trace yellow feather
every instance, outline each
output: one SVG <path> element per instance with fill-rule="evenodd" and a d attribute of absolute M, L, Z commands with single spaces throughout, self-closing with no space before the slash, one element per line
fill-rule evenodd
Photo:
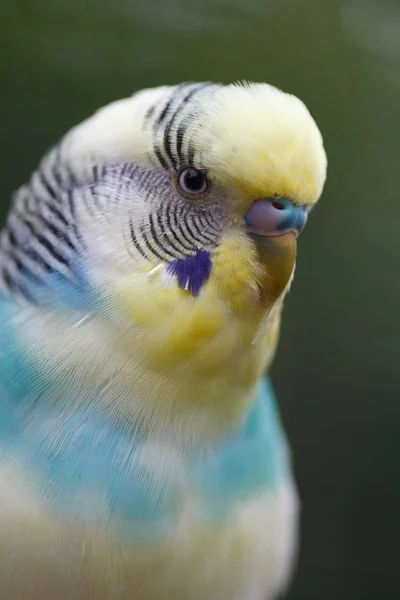
<path fill-rule="evenodd" d="M 145 385 L 139 392 L 147 397 L 154 394 L 158 381 L 162 382 L 162 374 L 168 378 L 169 386 L 168 402 L 181 414 L 197 406 L 206 412 L 209 401 L 210 419 L 216 427 L 230 427 L 233 421 L 239 418 L 251 398 L 259 377 L 268 367 L 278 337 L 280 305 L 271 319 L 267 318 L 270 310 L 261 299 L 261 291 L 266 275 L 258 260 L 252 244 L 238 233 L 227 237 L 214 254 L 212 274 L 196 299 L 189 292 L 181 289 L 175 284 L 165 288 L 161 269 L 152 274 L 144 272 L 119 278 L 110 282 L 113 301 L 119 305 L 134 335 L 135 343 L 126 343 L 122 335 L 118 343 L 136 366 L 130 383 L 137 391 L 140 386 L 139 368 L 152 374 L 153 382 L 151 391 Z M 159 403 L 163 402 L 162 394 L 157 395 Z M 163 406 L 158 406 L 161 415 Z"/>
<path fill-rule="evenodd" d="M 242 194 L 254 198 L 279 196 L 288 198 L 299 204 L 313 204 L 320 197 L 326 174 L 326 158 L 322 145 L 322 139 L 318 128 L 304 104 L 297 98 L 266 84 L 254 84 L 250 86 L 231 85 L 222 87 L 214 94 L 209 121 L 210 125 L 199 129 L 194 142 L 206 150 L 202 154 L 202 160 L 211 167 L 211 174 L 225 186 L 232 186 Z"/>
<path fill-rule="evenodd" d="M 240 194 L 251 199 L 277 196 L 290 198 L 294 203 L 312 205 L 319 199 L 325 181 L 327 161 L 322 142 L 322 137 L 314 120 L 301 100 L 270 85 L 250 83 L 252 84 L 222 86 L 200 95 L 201 101 L 193 106 L 193 116 L 188 126 L 186 136 L 212 178 L 227 188 L 233 188 Z M 72 164 L 79 168 L 91 156 L 94 161 L 132 161 L 151 166 L 158 163 L 154 155 L 152 121 L 146 123 L 145 116 L 148 109 L 170 93 L 173 88 L 162 87 L 142 91 L 129 98 L 111 104 L 71 131 L 68 137 L 68 154 Z"/>
<path fill-rule="evenodd" d="M 195 299 L 189 291 L 180 289 L 175 279 L 167 274 L 165 264 L 133 262 L 121 233 L 122 225 L 128 221 L 124 212 L 106 223 L 108 237 L 113 240 L 112 253 L 106 243 L 96 244 L 98 276 L 106 295 L 107 306 L 101 319 L 73 332 L 74 356 L 63 355 L 64 370 L 82 367 L 90 381 L 116 381 L 126 388 L 123 397 L 110 407 L 129 421 L 137 419 L 137 410 L 171 430 L 173 420 L 189 418 L 194 427 L 209 432 L 231 427 L 253 398 L 255 386 L 271 360 L 278 336 L 282 299 L 292 272 L 295 251 L 293 245 L 262 261 L 271 249 L 255 244 L 246 233 L 243 224 L 244 216 L 256 198 L 278 196 L 290 198 L 295 204 L 312 205 L 317 201 L 325 181 L 326 158 L 320 133 L 312 117 L 301 101 L 266 84 L 207 87 L 190 104 L 190 119 L 185 120 L 185 135 L 182 141 L 182 156 L 193 154 L 193 164 L 201 164 L 215 186 L 215 202 L 225 203 L 226 224 L 212 256 L 212 273 Z M 88 169 L 88 161 L 108 163 L 130 161 L 161 171 L 155 152 L 154 122 L 145 115 L 156 106 L 163 107 L 174 91 L 172 87 L 145 91 L 106 107 L 66 136 L 64 148 L 72 167 Z M 44 336 L 43 345 L 48 351 L 49 364 L 60 351 L 47 326 L 43 325 Z M 103 225 L 89 215 L 84 224 L 95 240 L 102 239 Z M 178 118 L 169 132 L 177 137 Z M 140 198 L 135 206 L 138 213 L 145 206 Z"/>

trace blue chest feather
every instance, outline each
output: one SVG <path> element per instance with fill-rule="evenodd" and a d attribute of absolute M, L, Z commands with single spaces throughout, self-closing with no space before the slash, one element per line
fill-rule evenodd
<path fill-rule="evenodd" d="M 83 522 L 101 519 L 111 522 L 129 523 L 136 531 L 144 531 L 146 536 L 173 527 L 178 517 L 187 493 L 199 499 L 205 517 L 220 519 L 234 504 L 248 499 L 267 489 L 273 489 L 288 470 L 285 441 L 275 403 L 273 392 L 266 378 L 262 383 L 244 423 L 227 439 L 205 452 L 191 451 L 179 457 L 179 474 L 173 474 L 156 466 L 163 462 L 168 466 L 168 449 L 139 433 L 135 434 L 112 422 L 92 409 L 80 408 L 73 411 L 57 411 L 47 399 L 55 389 L 50 379 L 41 374 L 32 372 L 24 359 L 24 351 L 16 346 L 14 334 L 5 326 L 0 335 L 0 461 L 12 459 L 32 481 L 32 485 L 46 505 L 55 513 Z M 153 448 L 153 463 L 143 459 L 149 448 Z M 5 308 L 0 304 L 0 312 L 4 323 L 8 322 Z"/>

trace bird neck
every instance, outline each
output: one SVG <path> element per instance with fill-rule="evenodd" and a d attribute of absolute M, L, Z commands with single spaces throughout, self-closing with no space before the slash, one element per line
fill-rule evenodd
<path fill-rule="evenodd" d="M 18 346 L 27 349 L 24 358 L 36 381 L 41 381 L 41 402 L 45 399 L 67 412 L 79 407 L 108 414 L 113 421 L 136 430 L 140 427 L 158 436 L 166 435 L 181 439 L 200 440 L 225 436 L 244 418 L 254 400 L 258 383 L 272 359 L 279 333 L 280 305 L 272 316 L 260 320 L 260 314 L 245 319 L 224 310 L 216 303 L 210 303 L 205 297 L 204 306 L 199 303 L 194 311 L 192 300 L 188 299 L 189 304 L 181 303 L 178 315 L 169 322 L 174 335 L 166 337 L 165 327 L 124 327 L 121 321 L 107 314 L 82 314 L 72 311 L 67 317 L 30 307 L 20 311 L 14 318 Z"/>

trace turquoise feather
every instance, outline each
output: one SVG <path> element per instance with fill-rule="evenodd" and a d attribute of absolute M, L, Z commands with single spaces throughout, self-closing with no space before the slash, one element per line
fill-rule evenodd
<path fill-rule="evenodd" d="M 83 523 L 105 518 L 117 527 L 120 520 L 148 538 L 163 534 L 176 525 L 182 502 L 182 482 L 168 477 L 161 480 L 156 473 L 138 468 L 136 459 L 144 444 L 152 441 L 139 431 L 133 434 L 119 424 L 87 407 L 64 412 L 52 404 L 49 396 L 56 385 L 49 372 L 32 369 L 25 359 L 26 349 L 19 347 L 20 340 L 10 328 L 12 305 L 3 300 L 0 304 L 0 317 L 5 325 L 0 334 L 1 359 L 0 364 L 0 431 L 3 460 L 10 457 L 28 474 L 33 486 L 51 511 L 61 516 Z M 273 489 L 289 472 L 286 443 L 276 405 L 274 394 L 269 381 L 266 377 L 259 388 L 252 406 L 239 428 L 221 443 L 201 452 L 192 450 L 182 455 L 183 484 L 199 498 L 205 517 L 220 520 L 239 501 L 245 501 L 266 489 Z M 93 491 L 92 500 L 88 502 L 88 490 Z M 144 540 L 141 534 L 135 541 Z"/>

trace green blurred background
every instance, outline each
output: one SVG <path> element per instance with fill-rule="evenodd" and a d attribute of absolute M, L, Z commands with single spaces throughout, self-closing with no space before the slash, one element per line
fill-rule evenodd
<path fill-rule="evenodd" d="M 2 0 L 0 28 L 0 92 L 1 138 L 0 221 L 4 219 L 11 192 L 28 178 L 46 148 L 69 128 L 103 105 L 143 87 L 190 80 L 230 81 L 240 79 L 266 81 L 298 95 L 306 102 L 323 132 L 330 165 L 325 193 L 301 238 L 296 280 L 286 304 L 281 344 L 272 373 L 294 453 L 295 468 L 303 504 L 301 555 L 290 600 L 377 600 L 400 597 L 399 537 L 400 533 L 400 489 L 399 466 L 400 440 L 400 317 L 399 169 L 400 147 L 400 5 L 398 0 L 41 0 Z"/>

